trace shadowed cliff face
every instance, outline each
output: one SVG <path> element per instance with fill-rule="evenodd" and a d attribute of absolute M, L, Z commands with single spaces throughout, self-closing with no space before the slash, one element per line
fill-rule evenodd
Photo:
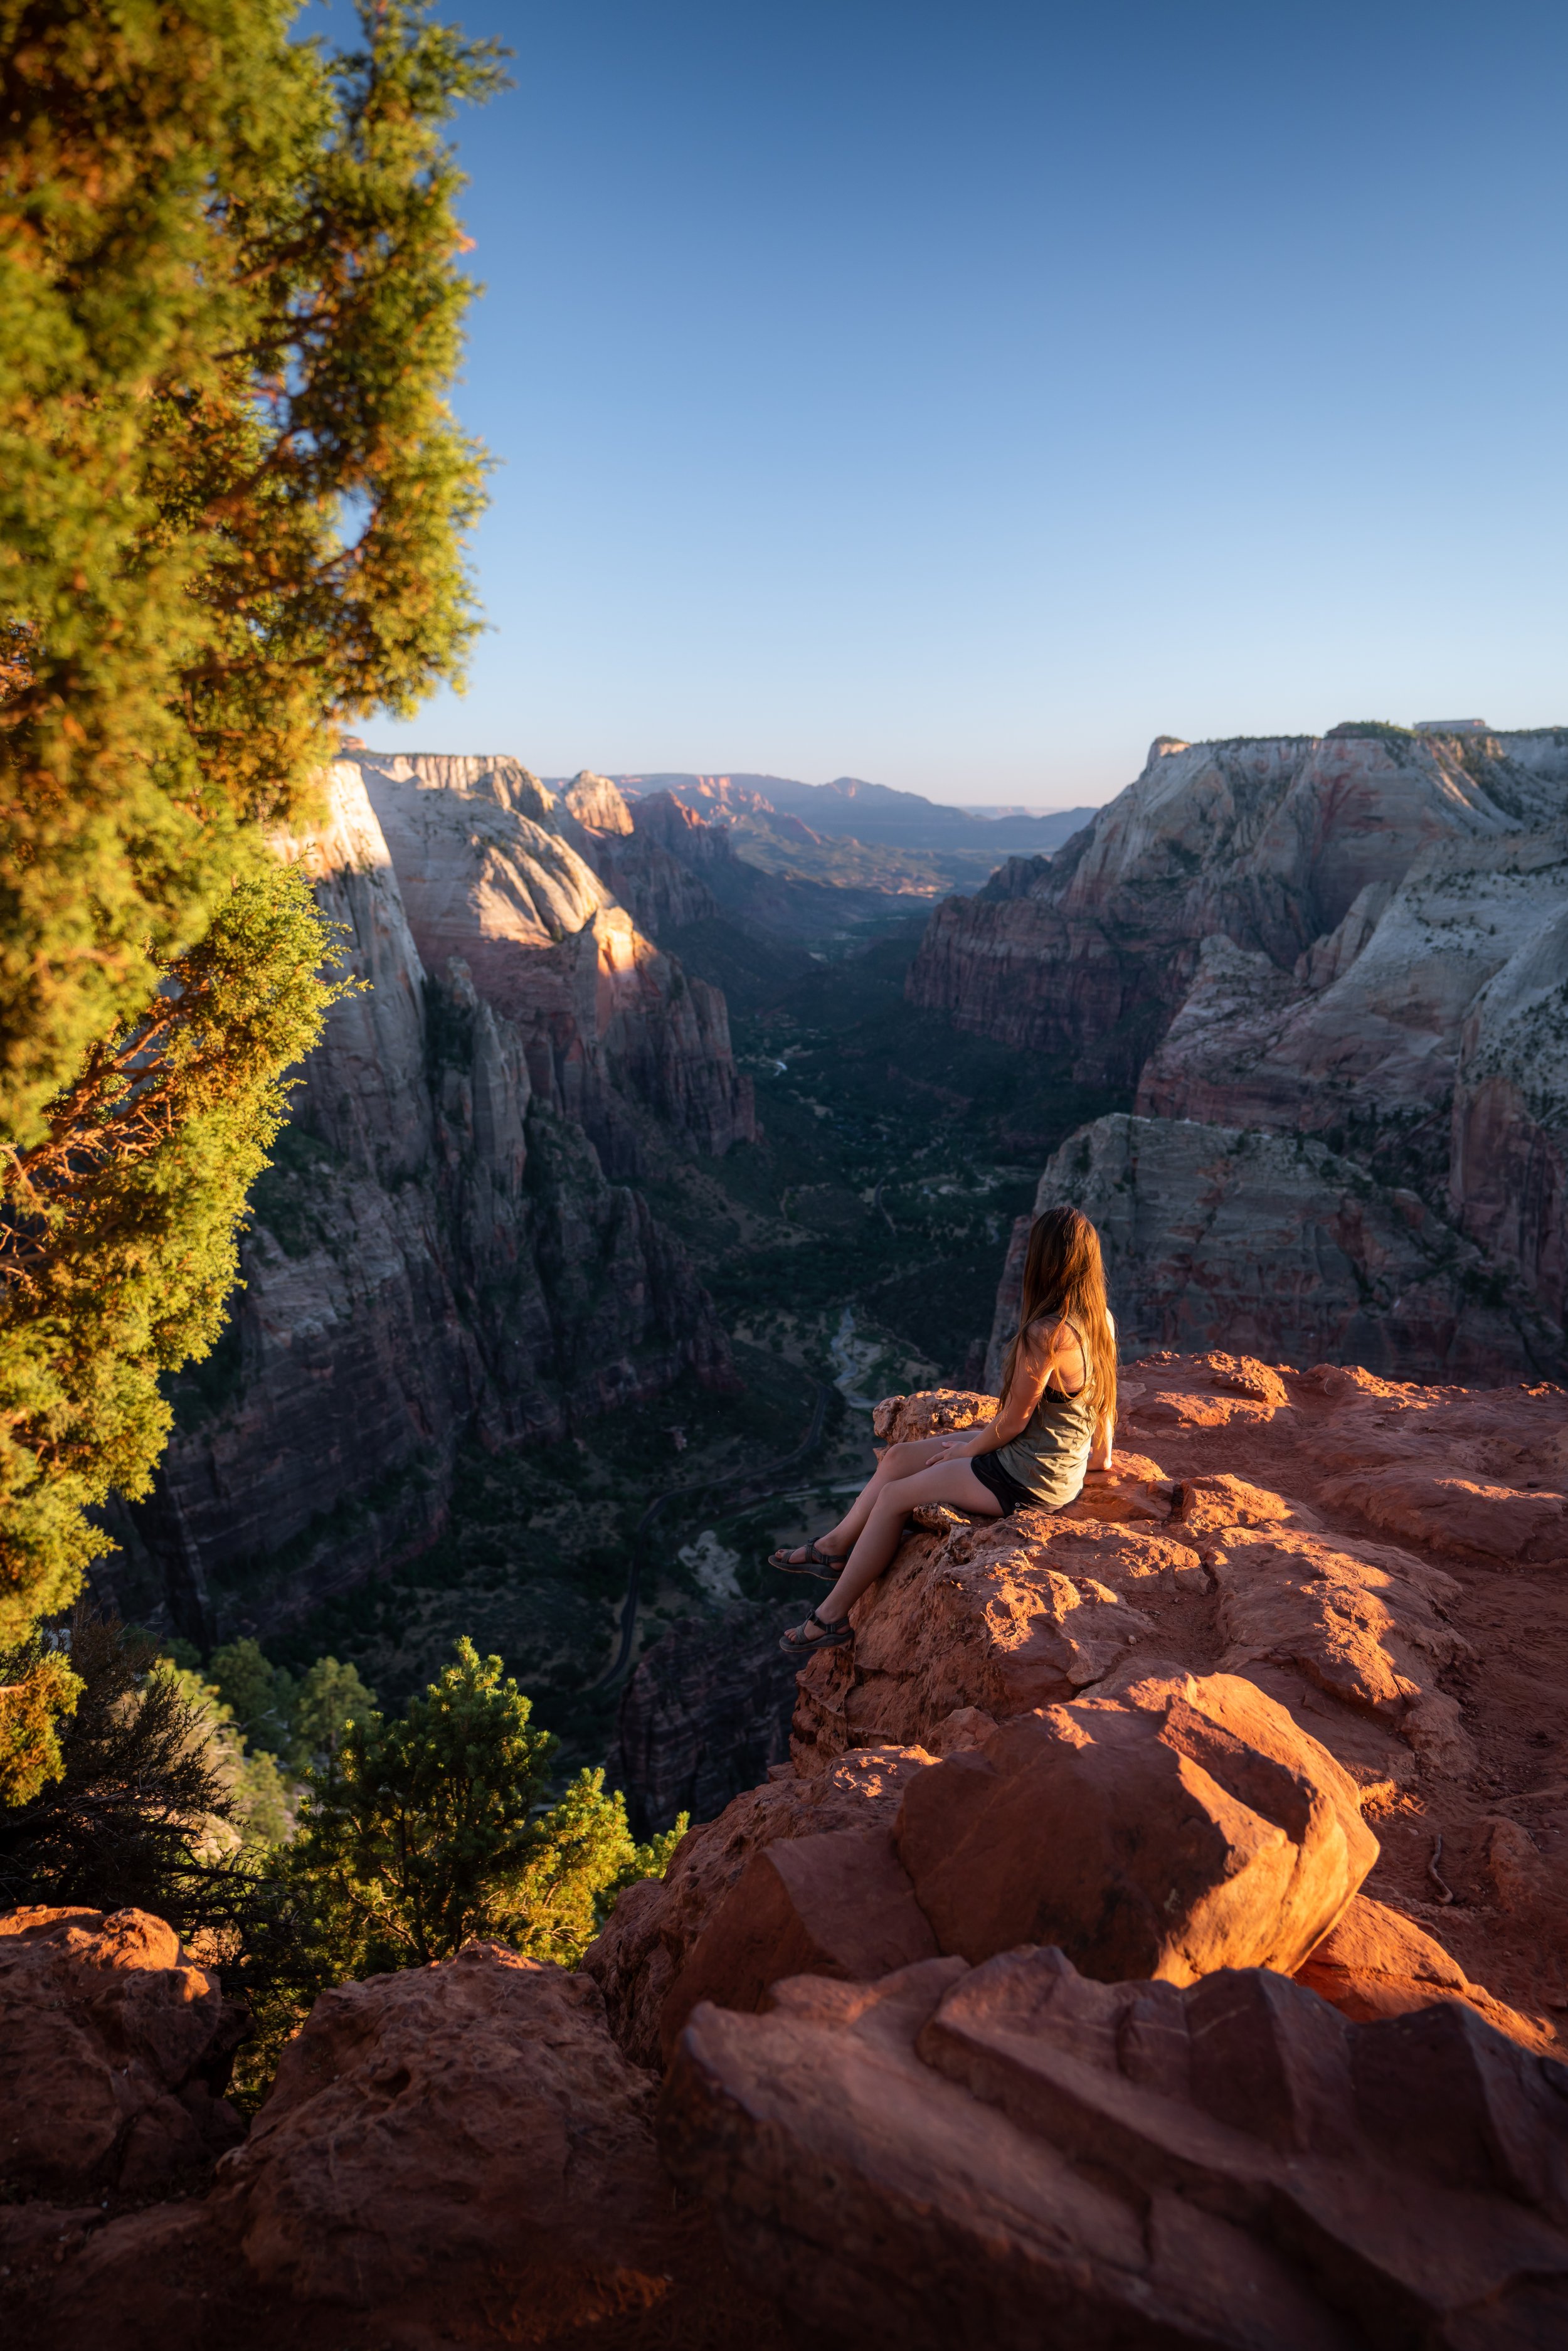
<path fill-rule="evenodd" d="M 1568 731 L 1448 740 L 1381 730 L 1307 740 L 1155 746 L 1143 776 L 1053 860 L 1012 861 L 974 901 L 950 900 L 934 918 L 910 977 L 910 996 L 978 1033 L 1072 1056 L 1079 1073 L 1134 1089 L 1139 1144 L 1122 1176 L 1122 1254 L 1148 1278 L 1123 1300 L 1143 1337 L 1218 1344 L 1201 1295 L 1174 1304 L 1183 1265 L 1208 1253 L 1221 1193 L 1228 1203 L 1238 1301 L 1287 1193 L 1312 1226 L 1356 1235 L 1328 1251 L 1360 1308 L 1283 1304 L 1270 1278 L 1251 1281 L 1251 1343 L 1290 1353 L 1346 1349 L 1365 1362 L 1402 1361 L 1485 1378 L 1559 1364 L 1568 1284 L 1561 1231 L 1568 1126 Z M 1213 1175 L 1234 1146 L 1212 1141 L 1221 1129 L 1315 1137 L 1349 1164 L 1339 1174 L 1300 1159 Z M 1125 1141 L 1106 1132 L 1047 1176 L 1074 1197 Z M 1420 1302 L 1395 1313 L 1389 1270 L 1407 1257 Z M 1158 1135 L 1167 1122 L 1196 1122 L 1208 1135 Z"/>
<path fill-rule="evenodd" d="M 1531 1293 L 1410 1190 L 1378 1184 L 1363 1166 L 1313 1140 L 1198 1122 L 1108 1115 L 1080 1130 L 1046 1164 L 1034 1213 L 1066 1200 L 1082 1208 L 1099 1229 L 1124 1345 L 1262 1352 L 1295 1364 L 1354 1363 L 1387 1376 L 1485 1382 L 1561 1373 L 1563 1332 Z M 1000 1284 L 987 1364 L 994 1382 L 1016 1327 L 1030 1217 L 1019 1218 Z"/>
<path fill-rule="evenodd" d="M 241 1616 L 264 1626 L 423 1545 L 442 1524 L 457 1444 L 470 1433 L 490 1445 L 561 1435 L 572 1418 L 657 1395 L 685 1369 L 721 1387 L 732 1380 L 727 1343 L 685 1254 L 634 1192 L 608 1180 L 582 1109 L 594 1086 L 629 1135 L 635 1131 L 612 1071 L 702 1114 L 695 1087 L 684 1092 L 678 969 L 646 948 L 565 843 L 526 877 L 547 906 L 570 888 L 586 908 L 584 963 L 603 938 L 653 964 L 643 1034 L 623 1003 L 584 1034 L 549 1026 L 559 971 L 542 982 L 528 1033 L 496 1009 L 456 955 L 431 970 L 415 946 L 398 873 L 356 767 L 334 768 L 329 824 L 319 837 L 289 846 L 315 872 L 323 911 L 346 926 L 351 970 L 371 985 L 334 1008 L 323 1043 L 307 1062 L 277 1163 L 257 1186 L 234 1317 L 212 1359 L 184 1374 L 175 1392 L 178 1424 L 149 1504 L 121 1515 L 125 1551 L 105 1577 L 128 1615 L 167 1612 L 195 1635 Z M 476 938 L 503 983 L 524 956 L 518 925 Z M 742 1102 L 732 1067 L 716 1055 L 709 1112 Z M 455 915 L 425 929 L 433 951 L 461 935 Z M 542 1040 L 540 1086 L 533 1078 L 528 1039 Z M 507 872 L 523 876 L 514 832 Z M 521 980 L 508 998 L 529 1017 Z"/>

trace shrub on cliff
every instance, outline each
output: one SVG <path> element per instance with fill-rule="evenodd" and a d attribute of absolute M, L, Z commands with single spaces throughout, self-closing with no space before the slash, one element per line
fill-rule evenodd
<path fill-rule="evenodd" d="M 637 1878 L 661 1876 L 686 1823 L 642 1846 L 632 1838 L 622 1795 L 604 1790 L 602 1770 L 583 1770 L 555 1802 L 547 1802 L 556 1739 L 532 1724 L 529 1701 L 494 1657 L 484 1660 L 465 1638 L 453 1662 L 396 1722 L 361 1714 L 346 1728 L 339 1752 L 311 1782 L 293 1843 L 275 1855 L 267 1927 L 252 1936 L 235 1978 L 256 2009 L 259 2031 L 241 2070 L 254 2087 L 319 1991 L 340 1980 L 448 1959 L 471 1937 L 492 1938 L 528 1956 L 572 1966 L 593 1936 L 616 1892 Z"/>
<path fill-rule="evenodd" d="M 304 888 L 271 861 L 263 828 L 307 812 L 332 726 L 379 706 L 404 712 L 437 679 L 456 674 L 474 628 L 461 538 L 480 502 L 481 458 L 445 405 L 471 287 L 458 268 L 457 176 L 443 130 L 456 102 L 497 85 L 495 51 L 431 24 L 416 0 L 361 0 L 361 49 L 340 57 L 288 37 L 294 0 L 0 0 L 0 1641 L 67 1602 L 104 1538 L 87 1515 L 110 1489 L 141 1493 L 170 1426 L 159 1375 L 212 1345 L 235 1272 L 234 1231 L 287 1104 L 279 1080 L 313 1041 L 332 991 L 317 977 L 325 945 Z M 0 1700 L 0 1738 L 45 1760 L 70 1690 L 42 1662 Z"/>
<path fill-rule="evenodd" d="M 0 1910 L 23 1904 L 78 1905 L 107 1911 L 136 1906 L 165 1917 L 181 1935 L 216 1930 L 230 1944 L 259 1919 L 256 1879 L 242 1853 L 247 1790 L 214 1733 L 214 1712 L 200 1685 L 159 1658 L 152 1642 L 84 1605 L 74 1614 L 69 1649 L 72 1702 L 52 1730 L 56 1744 L 50 1769 L 29 1787 L 15 1782 L 0 1812 Z M 19 1682 L 62 1655 L 35 1634 L 20 1648 L 0 1653 L 0 1678 Z"/>

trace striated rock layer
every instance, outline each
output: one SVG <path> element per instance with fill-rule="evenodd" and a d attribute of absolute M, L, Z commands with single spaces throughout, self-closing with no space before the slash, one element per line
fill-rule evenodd
<path fill-rule="evenodd" d="M 684 1617 L 644 1652 L 625 1685 L 618 1712 L 614 1778 L 625 1792 L 632 1830 L 640 1838 L 670 1829 L 683 1812 L 699 1820 L 712 1819 L 736 1795 L 766 1779 L 770 1767 L 787 1759 L 795 1695 L 793 1670 L 779 1646 L 780 1632 L 800 1612 L 777 1603 L 740 1603 L 713 1615 Z"/>
<path fill-rule="evenodd" d="M 427 968 L 440 971 L 454 954 L 465 959 L 479 994 L 518 1032 L 535 1094 L 584 1126 L 612 1175 L 637 1173 L 636 1134 L 622 1097 L 641 1103 L 701 1149 L 716 1153 L 755 1134 L 750 1084 L 735 1071 L 723 995 L 685 973 L 649 942 L 590 862 L 601 842 L 612 854 L 631 828 L 624 804 L 604 778 L 581 778 L 562 802 L 513 759 L 360 756 L 357 764 L 387 844 L 417 949 Z"/>
<path fill-rule="evenodd" d="M 1414 1377 L 1484 1381 L 1557 1373 L 1565 1364 L 1563 1332 L 1540 1307 L 1523 1278 L 1499 1265 L 1411 1189 L 1380 1184 L 1362 1164 L 1300 1135 L 1113 1113 L 1079 1130 L 1050 1159 L 1039 1182 L 1035 1213 L 1067 1200 L 1083 1210 L 1100 1232 L 1123 1343 L 1197 1351 L 1219 1346 L 1301 1364 L 1329 1360 Z M 1017 1226 L 999 1289 L 987 1372 L 995 1380 L 1015 1326 L 1029 1218 Z"/>
<path fill-rule="evenodd" d="M 1208 1135 L 1224 1129 L 1311 1136 L 1344 1160 L 1303 1162 L 1292 1186 L 1278 1155 L 1230 1171 L 1237 1222 L 1271 1226 L 1282 1186 L 1312 1194 L 1310 1221 L 1347 1224 L 1322 1194 L 1359 1195 L 1372 1229 L 1333 1250 L 1390 1293 L 1365 1304 L 1365 1334 L 1338 1343 L 1350 1358 L 1490 1377 L 1563 1362 L 1568 1289 L 1563 1209 L 1568 1132 L 1568 730 L 1454 738 L 1349 727 L 1326 737 L 1154 746 L 1143 775 L 1054 858 L 1011 862 L 973 900 L 949 900 L 934 916 L 908 981 L 911 998 L 982 1033 L 1064 1058 L 1080 1078 L 1127 1087 L 1146 1123 L 1145 1151 L 1166 1157 L 1161 1189 L 1136 1203 L 1145 1258 L 1157 1270 L 1212 1213 Z M 1514 1288 L 1510 1311 L 1534 1307 L 1539 1327 L 1499 1346 L 1493 1335 L 1447 1353 L 1389 1311 L 1399 1278 L 1385 1261 L 1385 1236 L 1411 1261 L 1400 1220 L 1447 1288 L 1437 1319 L 1478 1322 L 1487 1290 Z M 1117 1301 L 1145 1339 L 1155 1334 L 1156 1311 L 1132 1283 Z M 1268 1276 L 1265 1245 L 1242 1233 L 1241 1265 Z M 1243 1339 L 1293 1353 L 1291 1341 L 1265 1328 Z M 1193 1344 L 1199 1332 L 1165 1330 L 1158 1335 Z M 1195 1146 L 1176 1121 L 1207 1131 Z"/>
<path fill-rule="evenodd" d="M 961 1959 L 927 1959 L 863 1986 L 799 1977 L 778 1985 L 764 2016 L 700 2008 L 686 2030 L 661 2105 L 661 2142 L 676 2178 L 715 2203 L 733 2257 L 775 2290 L 810 2342 L 881 2347 L 968 2343 L 1038 2351 L 1182 2343 L 1223 2351 L 1345 2351 L 1392 2340 L 1449 2346 L 1548 2346 L 1568 2326 L 1568 2118 L 1555 2071 L 1450 2003 L 1407 2017 L 1352 2024 L 1304 1988 L 1263 1970 L 1219 1972 L 1191 1987 L 1084 1981 L 1057 1949 L 1009 1952 L 971 1971 Z"/>
<path fill-rule="evenodd" d="M 630 1014 L 609 983 L 603 1031 L 568 1035 L 538 1006 L 521 1031 L 481 988 L 459 955 L 432 968 L 416 947 L 398 873 L 356 765 L 340 762 L 331 776 L 330 821 L 319 836 L 289 845 L 314 874 L 324 912 L 345 926 L 350 970 L 371 984 L 333 1008 L 323 1042 L 307 1061 L 276 1166 L 257 1186 L 232 1321 L 211 1362 L 186 1374 L 175 1391 L 178 1423 L 149 1503 L 120 1516 L 120 1558 L 95 1575 L 131 1617 L 165 1619 L 200 1639 L 238 1609 L 261 1626 L 423 1544 L 440 1529 L 456 1445 L 471 1433 L 492 1444 L 562 1433 L 572 1418 L 656 1395 L 685 1369 L 720 1386 L 732 1378 L 727 1343 L 689 1260 L 633 1190 L 609 1181 L 588 1126 L 595 1099 L 616 1131 L 632 1132 L 631 1097 L 612 1091 L 615 1050 L 632 1057 Z M 528 872 L 544 906 L 563 873 L 581 896 L 589 955 L 595 924 L 622 939 L 627 925 L 568 843 L 540 833 L 556 862 Z M 476 797 L 475 839 L 490 821 L 509 844 L 494 867 L 521 890 L 520 814 Z M 502 977 L 527 962 L 521 918 L 476 937 Z M 408 784 L 415 814 L 450 832 L 464 794 Z M 466 849 L 445 869 L 457 904 L 473 875 Z M 674 967 L 646 956 L 639 966 L 678 997 Z M 425 933 L 432 952 L 467 933 Z"/>

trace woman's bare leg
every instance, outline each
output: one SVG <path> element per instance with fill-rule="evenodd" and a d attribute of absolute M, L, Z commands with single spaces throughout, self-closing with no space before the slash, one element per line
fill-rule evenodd
<path fill-rule="evenodd" d="M 919 1502 L 946 1502 L 978 1515 L 1000 1516 L 1000 1505 L 992 1492 L 976 1477 L 967 1457 L 937 1461 L 881 1482 L 873 1480 L 860 1499 L 869 1502 L 860 1532 L 837 1582 L 814 1612 L 823 1623 L 835 1625 L 891 1562 L 898 1547 L 909 1511 Z"/>
<path fill-rule="evenodd" d="M 952 1434 L 889 1446 L 883 1454 L 874 1473 L 842 1519 L 833 1527 L 815 1539 L 822 1553 L 832 1558 L 846 1557 L 868 1521 L 877 1499 L 891 1479 L 903 1478 L 925 1468 L 954 1440 Z"/>

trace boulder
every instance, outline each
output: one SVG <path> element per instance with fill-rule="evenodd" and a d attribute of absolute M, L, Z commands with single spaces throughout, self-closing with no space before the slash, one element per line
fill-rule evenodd
<path fill-rule="evenodd" d="M 85 2235 L 68 2212 L 31 2248 L 0 2230 L 14 2269 L 7 2291 L 27 2351 L 68 2351 L 89 2341 L 107 2351 L 204 2351 L 215 2342 L 257 2351 L 286 2343 L 303 2351 L 435 2351 L 438 2345 L 576 2344 L 591 2327 L 625 2343 L 643 2320 L 667 2342 L 773 2346 L 779 2341 L 768 2306 L 728 2273 L 702 2213 L 674 2214 L 652 2137 L 654 2078 L 627 2063 L 610 2037 L 599 1992 L 589 1979 L 474 1942 L 449 1962 L 343 1985 L 323 1996 L 284 2055 L 277 2081 L 246 2143 L 224 2160 L 209 2197 L 125 2214 Z"/>
<path fill-rule="evenodd" d="M 1168 2343 L 1227 2351 L 1358 2351 L 1370 2341 L 1486 2350 L 1560 2341 L 1568 2324 L 1568 2109 L 1554 2067 L 1504 2041 L 1461 2004 L 1355 2025 L 1304 1988 L 1264 1969 L 1220 1973 L 1184 1991 L 1166 1982 L 1101 1984 L 1080 1977 L 1058 1949 L 1005 1953 L 972 1972 L 956 1957 L 923 1963 L 864 1987 L 802 1978 L 775 1988 L 771 2012 L 747 2016 L 702 2006 L 685 2027 L 660 2106 L 661 2146 L 675 2179 L 713 2203 L 734 2259 L 779 2295 L 807 2341 L 877 2351 L 963 2344 L 1007 2351 L 1101 2351 Z"/>
<path fill-rule="evenodd" d="M 284 2055 L 275 2085 L 246 2145 L 224 2166 L 219 2217 L 237 2212 L 246 2268 L 257 2285 L 299 2300 L 383 2307 L 432 2288 L 439 2294 L 453 2263 L 475 2264 L 545 2304 L 609 2314 L 654 2299 L 662 2199 L 650 2137 L 652 2084 L 615 2049 L 596 1988 L 586 1979 L 518 1958 L 497 1945 L 472 1943 L 445 1965 L 345 1984 L 324 1995 Z"/>
<path fill-rule="evenodd" d="M 141 1910 L 30 1907 L 0 1916 L 0 2186 L 8 2197 L 82 2198 L 107 2190 L 140 2191 L 204 2169 L 244 2136 L 244 2125 L 224 2098 L 234 2052 L 249 2026 L 246 2011 L 224 1997 L 215 1975 L 192 1962 L 171 1927 Z"/>
<path fill-rule="evenodd" d="M 1001 1726 L 980 1749 L 947 1757 L 906 1789 L 896 1830 L 898 1851 L 942 1950 L 977 1961 L 1019 1943 L 1059 1945 L 1082 1971 L 1104 1980 L 1147 1977 L 1183 1985 L 1225 1967 L 1268 1966 L 1292 1973 L 1339 1917 L 1378 1856 L 1348 1774 L 1270 1698 L 1237 1677 L 1165 1675 L 1156 1668 L 1124 1677 L 1120 1693 L 1043 1708 Z"/>
<path fill-rule="evenodd" d="M 988 1423 L 995 1417 L 998 1399 L 995 1395 L 939 1387 L 908 1395 L 891 1395 L 879 1401 L 873 1409 L 873 1433 L 879 1447 L 915 1440 L 940 1434 L 957 1433 Z"/>
<path fill-rule="evenodd" d="M 634 2063 L 656 2067 L 663 2058 L 664 2006 L 711 1917 L 758 1854 L 780 1841 L 839 1831 L 892 1831 L 905 1786 L 935 1760 L 921 1749 L 895 1746 L 866 1749 L 840 1759 L 831 1770 L 806 1779 L 779 1766 L 766 1783 L 735 1799 L 716 1821 L 695 1827 L 683 1838 L 663 1880 L 635 1884 L 621 1896 L 602 1932 L 583 1956 L 582 1970 L 601 1988 L 612 2032 Z"/>

